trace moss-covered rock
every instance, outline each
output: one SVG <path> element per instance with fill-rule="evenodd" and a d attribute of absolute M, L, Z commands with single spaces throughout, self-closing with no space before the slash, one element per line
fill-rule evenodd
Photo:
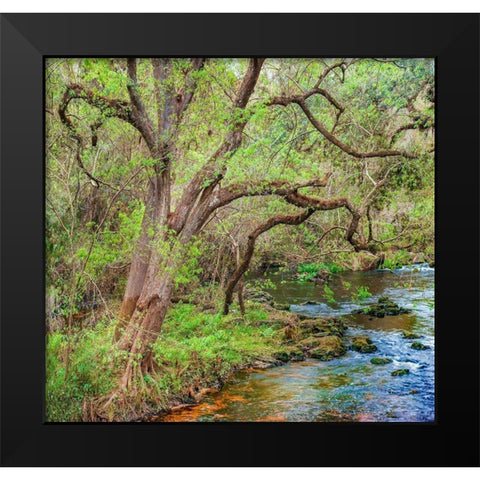
<path fill-rule="evenodd" d="M 352 342 L 351 349 L 361 353 L 371 353 L 377 351 L 377 347 L 373 344 L 372 340 L 368 337 L 353 337 Z"/>
<path fill-rule="evenodd" d="M 296 348 L 292 348 L 290 352 L 290 356 L 291 360 L 296 361 L 301 361 L 305 359 L 305 355 L 303 351 L 300 349 Z"/>
<path fill-rule="evenodd" d="M 355 254 L 351 267 L 353 271 L 368 271 L 377 269 L 383 263 L 384 259 L 384 254 L 377 255 L 370 252 L 362 251 Z"/>
<path fill-rule="evenodd" d="M 290 352 L 283 350 L 284 351 L 279 351 L 274 354 L 274 357 L 278 360 L 284 363 L 289 361 L 291 357 Z"/>
<path fill-rule="evenodd" d="M 329 336 L 325 337 L 319 338 L 318 346 L 314 348 L 310 351 L 310 357 L 322 360 L 330 360 L 336 357 L 343 356 L 346 352 L 346 348 L 343 344 L 341 340 L 338 336 Z"/>
<path fill-rule="evenodd" d="M 347 326 L 343 320 L 336 317 L 325 317 L 324 320 L 330 329 L 331 333 L 338 336 L 342 337 L 344 333 L 347 328 Z"/>
<path fill-rule="evenodd" d="M 415 350 L 425 350 L 430 349 L 430 347 L 419 342 L 414 342 L 411 344 L 411 348 Z"/>
<path fill-rule="evenodd" d="M 370 362 L 375 365 L 383 365 L 387 364 L 392 363 L 392 360 L 388 358 L 372 357 L 374 358 L 371 358 Z"/>
<path fill-rule="evenodd" d="M 311 335 L 322 333 L 330 334 L 330 330 L 328 326 L 324 320 L 320 318 L 308 318 L 300 321 L 299 326 L 302 334 L 310 336 Z"/>
<path fill-rule="evenodd" d="M 421 338 L 421 335 L 419 335 L 409 331 L 405 331 L 403 332 L 402 333 L 402 338 L 407 339 L 416 339 Z"/>
<path fill-rule="evenodd" d="M 393 371 L 391 373 L 392 376 L 405 376 L 409 374 L 410 373 L 409 369 L 401 369 Z"/>
<path fill-rule="evenodd" d="M 322 339 L 327 337 L 317 337 L 311 336 L 301 340 L 297 345 L 297 348 L 299 348 L 303 351 L 309 351 L 316 348 L 320 346 L 322 342 Z"/>
<path fill-rule="evenodd" d="M 386 296 L 381 296 L 376 304 L 372 304 L 366 307 L 361 309 L 357 309 L 352 311 L 353 314 L 364 314 L 373 316 L 378 318 L 382 318 L 387 315 L 391 316 L 400 314 L 405 313 L 410 313 L 412 310 L 401 307 L 397 304 L 392 301 Z"/>
<path fill-rule="evenodd" d="M 299 325 L 303 335 L 308 336 L 312 335 L 315 336 L 326 336 L 330 335 L 343 336 L 343 334 L 346 329 L 347 328 L 342 320 L 335 317 L 328 317 L 324 318 L 308 318 L 300 321 Z"/>

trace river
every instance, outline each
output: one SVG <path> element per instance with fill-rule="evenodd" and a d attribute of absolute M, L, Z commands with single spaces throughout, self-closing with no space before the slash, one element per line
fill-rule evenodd
<path fill-rule="evenodd" d="M 359 422 L 433 422 L 435 413 L 434 324 L 434 269 L 425 264 L 417 264 L 393 270 L 378 270 L 367 272 L 348 272 L 334 275 L 328 285 L 332 289 L 335 302 L 327 302 L 322 287 L 312 283 L 292 280 L 290 274 L 274 273 L 265 276 L 276 288 L 264 288 L 280 303 L 288 303 L 292 312 L 314 317 L 334 316 L 346 316 L 350 325 L 345 334 L 345 339 L 357 335 L 368 335 L 379 350 L 368 354 L 348 350 L 345 356 L 329 361 L 310 359 L 263 370 L 250 370 L 237 373 L 220 391 L 209 395 L 199 404 L 159 417 L 157 421 L 216 421 Z M 351 311 L 375 302 L 385 295 L 402 307 L 410 308 L 412 313 L 376 318 L 365 315 L 350 315 Z M 409 331 L 422 336 L 418 341 L 430 348 L 424 350 L 411 349 L 412 341 L 402 337 L 402 331 Z M 372 296 L 363 300 L 352 300 L 352 292 L 358 287 L 367 287 Z M 370 362 L 371 357 L 387 357 L 393 362 L 385 365 L 375 365 Z M 409 374 L 404 376 L 392 376 L 391 371 L 408 368 Z M 304 302 L 317 302 L 312 305 Z"/>

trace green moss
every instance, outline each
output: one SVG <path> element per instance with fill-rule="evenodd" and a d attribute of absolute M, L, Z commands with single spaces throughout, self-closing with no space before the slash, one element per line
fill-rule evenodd
<path fill-rule="evenodd" d="M 290 352 L 284 350 L 282 351 L 275 352 L 274 357 L 282 362 L 287 362 L 289 361 L 291 357 Z"/>
<path fill-rule="evenodd" d="M 336 357 L 343 356 L 346 352 L 346 348 L 343 344 L 340 338 L 336 336 L 326 336 L 318 339 L 317 346 L 310 351 L 310 357 L 322 360 L 330 360 Z"/>
<path fill-rule="evenodd" d="M 347 327 L 346 327 L 344 322 L 342 320 L 335 317 L 327 317 L 325 318 L 308 318 L 301 320 L 300 325 L 301 332 L 305 335 L 322 336 L 334 335 L 338 336 L 342 336 Z"/>
<path fill-rule="evenodd" d="M 301 361 L 305 359 L 305 357 L 304 352 L 300 349 L 296 348 L 292 348 L 291 351 L 291 360 L 296 361 Z"/>
<path fill-rule="evenodd" d="M 354 337 L 352 342 L 351 349 L 357 351 L 361 353 L 371 353 L 377 351 L 377 347 L 374 345 L 369 337 Z"/>
<path fill-rule="evenodd" d="M 393 371 L 391 373 L 392 376 L 405 376 L 409 374 L 410 373 L 409 369 L 401 369 Z"/>
<path fill-rule="evenodd" d="M 387 315 L 392 316 L 411 312 L 411 310 L 401 307 L 397 304 L 392 301 L 386 296 L 381 296 L 376 304 L 372 304 L 367 307 L 361 309 L 357 309 L 352 311 L 353 314 L 364 314 L 373 316 L 378 318 L 382 318 Z"/>
<path fill-rule="evenodd" d="M 411 348 L 415 350 L 423 350 L 430 349 L 430 347 L 419 342 L 414 342 L 411 344 Z"/>
<path fill-rule="evenodd" d="M 421 338 L 421 335 L 416 334 L 409 331 L 405 331 L 403 332 L 402 333 L 402 338 L 407 339 L 416 339 Z"/>
<path fill-rule="evenodd" d="M 383 365 L 387 364 L 392 363 L 392 360 L 388 358 L 372 357 L 374 358 L 371 358 L 370 362 L 375 365 Z"/>
<path fill-rule="evenodd" d="M 307 351 L 311 350 L 320 346 L 322 342 L 322 338 L 326 338 L 325 337 L 315 336 L 310 336 L 299 341 L 297 345 L 297 347 L 303 350 L 303 351 Z"/>
<path fill-rule="evenodd" d="M 278 351 L 273 354 L 273 357 L 278 360 L 285 363 L 291 361 L 291 360 L 296 361 L 300 361 L 305 359 L 305 355 L 303 351 L 296 347 L 286 347 Z"/>

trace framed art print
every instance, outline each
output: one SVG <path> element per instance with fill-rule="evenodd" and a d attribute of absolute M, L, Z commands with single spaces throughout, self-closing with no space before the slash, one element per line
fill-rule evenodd
<path fill-rule="evenodd" d="M 475 306 L 478 256 L 478 29 L 478 15 L 306 14 L 5 14 L 2 21 L 2 465 L 211 466 L 478 466 L 478 310 Z"/>

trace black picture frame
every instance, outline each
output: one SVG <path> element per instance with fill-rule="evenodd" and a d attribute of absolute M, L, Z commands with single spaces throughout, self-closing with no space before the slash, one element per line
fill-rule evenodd
<path fill-rule="evenodd" d="M 1 433 L 1 464 L 7 466 L 479 466 L 479 324 L 478 305 L 479 15 L 475 14 L 2 14 L 1 19 Z M 197 56 L 227 57 L 267 56 L 288 57 L 435 57 L 437 81 L 436 178 L 436 422 L 423 424 L 367 423 L 321 423 L 61 424 L 44 424 L 44 176 L 43 63 L 46 56 Z"/>

